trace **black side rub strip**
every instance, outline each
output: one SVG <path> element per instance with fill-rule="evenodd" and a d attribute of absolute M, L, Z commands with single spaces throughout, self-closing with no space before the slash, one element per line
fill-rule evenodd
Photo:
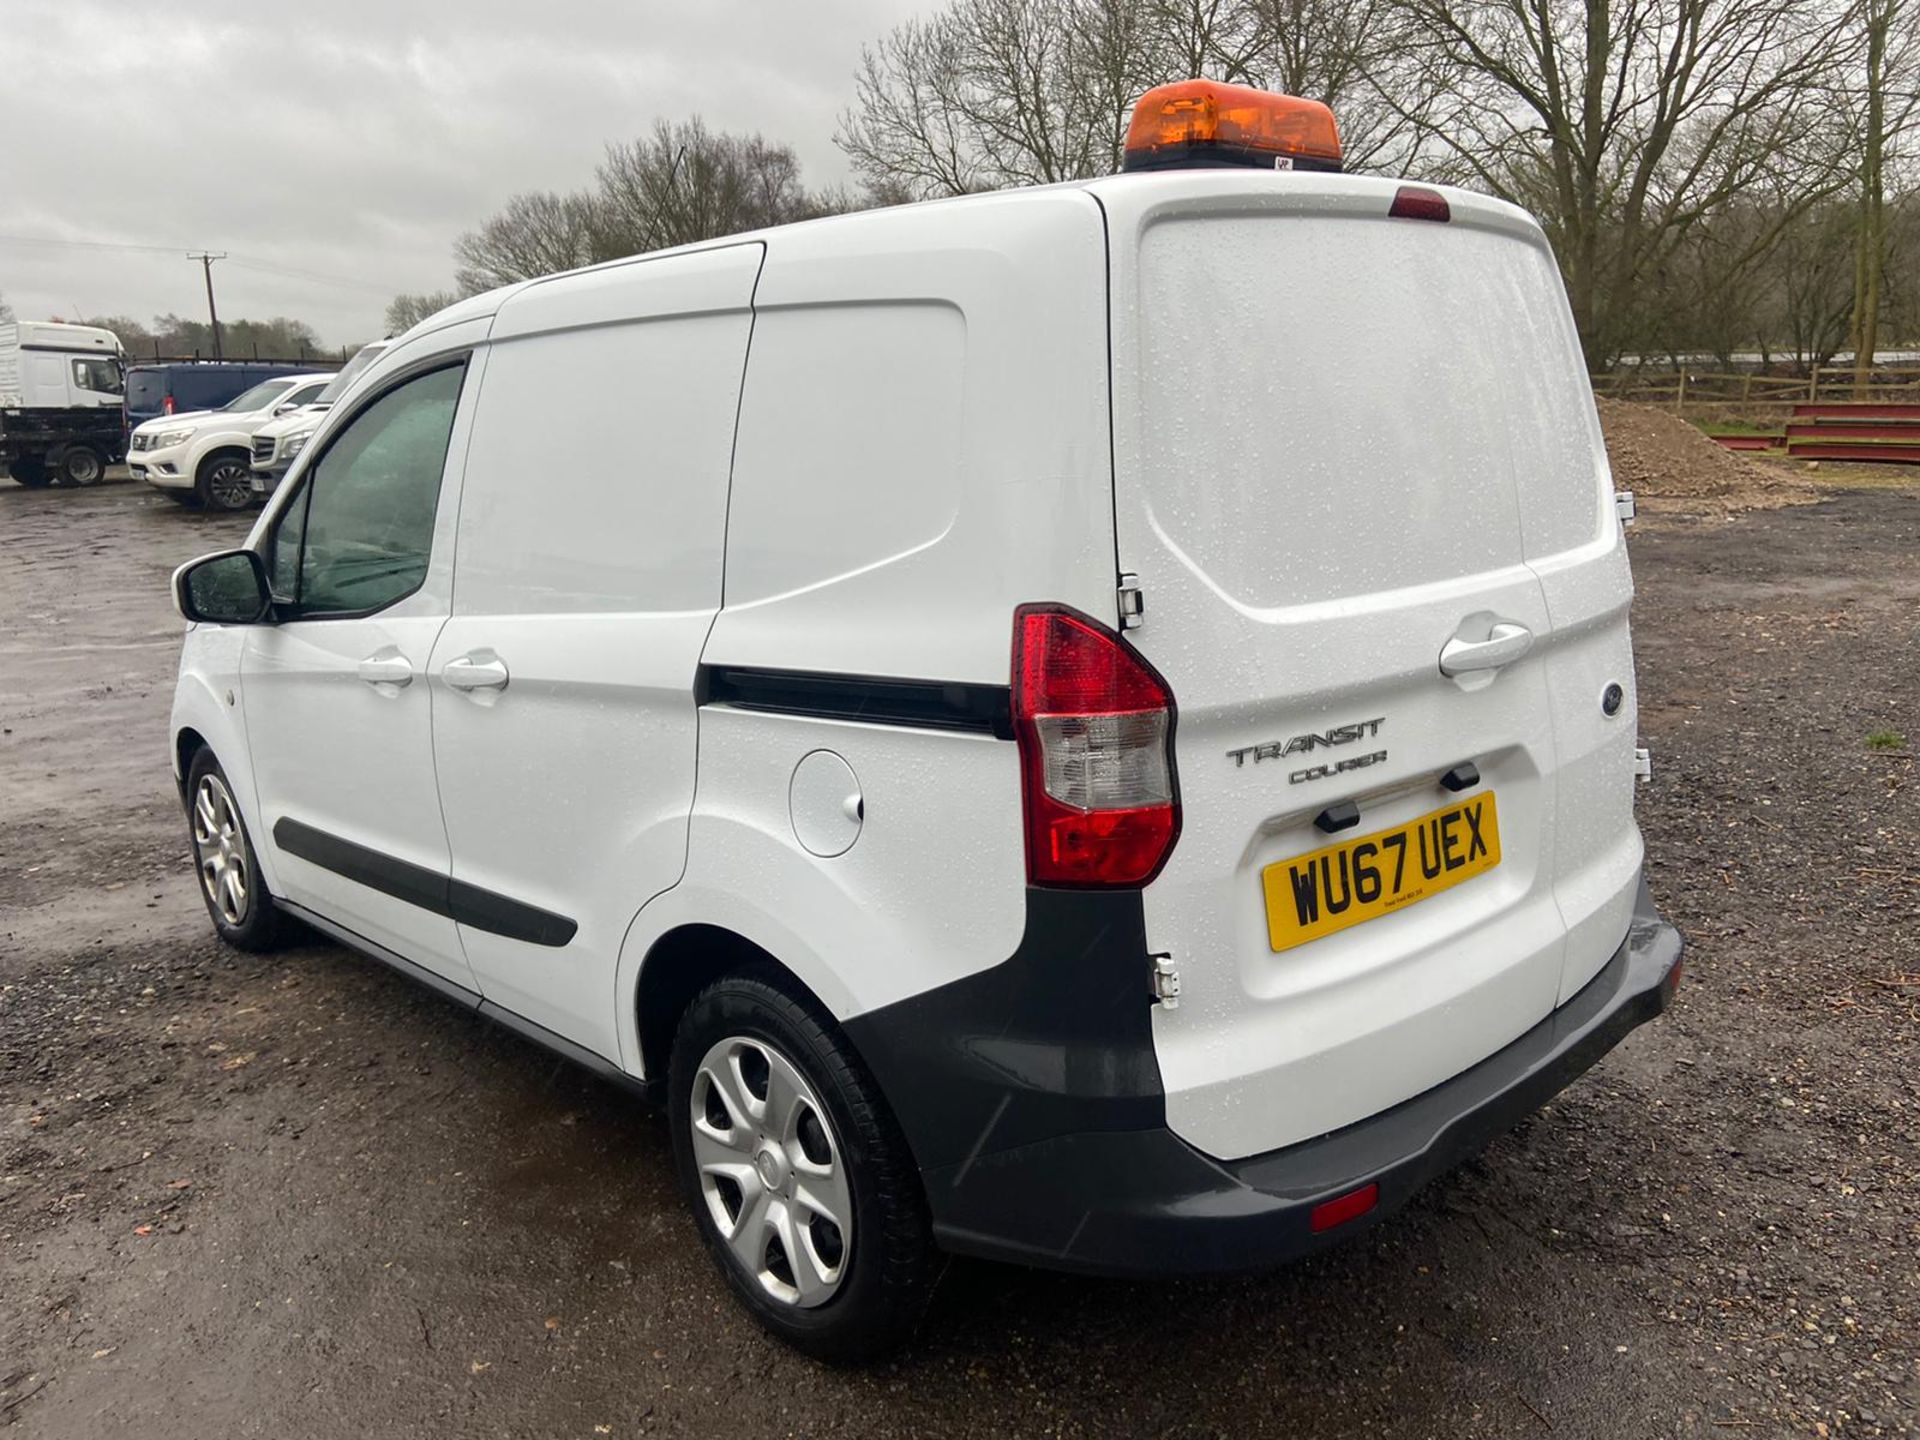
<path fill-rule="evenodd" d="M 319 830 L 300 821 L 283 817 L 273 827 L 274 842 L 284 851 L 368 887 L 474 928 L 547 947 L 565 947 L 579 928 L 574 920 L 454 879 L 442 873 L 395 858 Z"/>
<path fill-rule="evenodd" d="M 1011 740 L 1013 735 L 1009 686 L 871 677 L 733 666 L 704 666 L 701 673 L 702 703 L 724 704 L 742 709 L 880 724 L 970 732 Z"/>

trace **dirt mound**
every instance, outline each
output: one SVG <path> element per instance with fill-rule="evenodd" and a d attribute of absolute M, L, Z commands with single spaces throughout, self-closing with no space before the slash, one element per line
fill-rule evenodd
<path fill-rule="evenodd" d="M 1720 513 L 1801 503 L 1817 498 L 1815 489 L 1783 466 L 1755 460 L 1723 448 L 1684 420 L 1646 405 L 1600 398 L 1596 399 L 1617 488 L 1635 492 L 1638 503 L 1653 502 L 1653 509 L 1687 513 Z"/>

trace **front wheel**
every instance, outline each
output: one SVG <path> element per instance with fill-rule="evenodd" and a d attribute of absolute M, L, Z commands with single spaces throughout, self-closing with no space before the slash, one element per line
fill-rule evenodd
<path fill-rule="evenodd" d="M 201 893 L 220 938 L 242 950 L 263 951 L 275 947 L 282 935 L 285 917 L 265 887 L 245 824 L 224 773 L 210 749 L 198 750 L 189 769 L 187 794 L 190 836 Z"/>
<path fill-rule="evenodd" d="M 196 492 L 203 504 L 210 508 L 223 511 L 238 511 L 252 504 L 254 497 L 251 485 L 250 460 L 232 453 L 216 453 L 201 464 L 197 477 Z"/>
<path fill-rule="evenodd" d="M 671 1069 L 671 1126 L 681 1183 L 704 1241 L 737 1297 L 764 1327 L 802 1352 L 832 1360 L 870 1359 L 910 1337 L 930 1298 L 938 1266 L 919 1178 L 906 1143 L 872 1079 L 830 1019 L 788 993 L 770 972 L 729 976 L 708 987 L 691 1003 L 676 1032 Z"/>
<path fill-rule="evenodd" d="M 105 477 L 105 461 L 100 453 L 85 445 L 73 445 L 64 452 L 59 460 L 57 477 L 60 484 L 69 487 L 82 487 L 94 485 Z"/>

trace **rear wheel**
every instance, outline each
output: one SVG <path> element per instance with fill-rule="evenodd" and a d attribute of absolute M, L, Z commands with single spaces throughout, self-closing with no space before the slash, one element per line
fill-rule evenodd
<path fill-rule="evenodd" d="M 9 475 L 19 484 L 28 488 L 43 488 L 53 480 L 41 455 L 18 457 L 8 463 Z"/>
<path fill-rule="evenodd" d="M 273 948 L 282 936 L 285 919 L 261 880 L 254 849 L 226 778 L 212 752 L 203 748 L 195 755 L 188 774 L 188 820 L 196 870 L 203 898 L 220 938 L 242 950 L 259 951 Z"/>
<path fill-rule="evenodd" d="M 870 1076 L 832 1021 L 782 989 L 771 972 L 727 976 L 694 999 L 676 1032 L 671 1070 L 671 1123 L 680 1178 L 704 1241 L 738 1298 L 768 1330 L 803 1352 L 830 1360 L 866 1359 L 894 1347 L 911 1335 L 931 1295 L 938 1265 L 918 1175 L 905 1141 Z"/>
<path fill-rule="evenodd" d="M 250 461 L 236 452 L 217 452 L 203 461 L 197 474 L 195 492 L 204 505 L 217 510 L 236 511 L 245 508 L 253 502 Z"/>
<path fill-rule="evenodd" d="M 75 445 L 67 448 L 61 455 L 57 468 L 57 479 L 62 486 L 81 487 L 96 484 L 105 477 L 105 459 L 99 452 L 86 445 Z"/>

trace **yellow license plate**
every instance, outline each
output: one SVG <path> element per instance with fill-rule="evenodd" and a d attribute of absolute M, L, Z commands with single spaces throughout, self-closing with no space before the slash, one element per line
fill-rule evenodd
<path fill-rule="evenodd" d="M 1349 840 L 1267 866 L 1262 873 L 1272 951 L 1284 951 L 1423 900 L 1497 866 L 1501 859 L 1495 797 L 1490 791 L 1434 811 L 1405 824 Z"/>

